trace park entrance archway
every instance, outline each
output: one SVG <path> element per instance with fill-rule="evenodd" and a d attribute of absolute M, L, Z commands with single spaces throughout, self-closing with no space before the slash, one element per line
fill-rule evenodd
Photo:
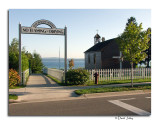
<path fill-rule="evenodd" d="M 22 83 L 22 70 L 21 55 L 21 34 L 35 34 L 50 35 L 59 35 L 64 36 L 64 46 L 65 44 L 64 51 L 65 53 L 64 54 L 65 58 L 64 56 L 65 61 L 64 59 L 64 66 L 65 82 L 66 84 L 66 80 L 67 64 L 67 29 L 66 25 L 64 29 L 60 28 L 56 28 L 56 27 L 51 21 L 45 20 L 37 20 L 39 21 L 35 21 L 31 26 L 31 27 L 20 26 L 22 25 L 19 22 L 19 74 L 21 78 L 21 85 Z M 36 27 L 42 24 L 44 24 L 49 26 L 51 28 L 42 28 Z"/>

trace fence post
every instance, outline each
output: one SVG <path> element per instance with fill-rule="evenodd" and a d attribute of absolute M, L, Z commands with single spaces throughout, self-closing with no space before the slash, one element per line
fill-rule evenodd
<path fill-rule="evenodd" d="M 113 69 L 111 69 L 111 81 L 113 78 Z"/>
<path fill-rule="evenodd" d="M 102 69 L 102 81 L 104 81 L 104 75 L 105 77 L 104 73 L 104 69 Z"/>
<path fill-rule="evenodd" d="M 110 73 L 109 74 L 109 69 L 107 69 L 108 75 L 107 74 L 107 79 L 110 80 L 109 76 L 110 77 L 109 75 Z"/>
<path fill-rule="evenodd" d="M 113 69 L 113 80 L 115 80 L 115 69 Z"/>
<path fill-rule="evenodd" d="M 133 73 L 134 71 L 133 75 L 134 75 L 133 79 L 136 79 L 136 75 L 137 71 L 138 68 L 133 68 Z"/>
<path fill-rule="evenodd" d="M 102 69 L 100 69 L 100 81 L 102 81 Z"/>
<path fill-rule="evenodd" d="M 119 70 L 119 78 L 121 81 L 121 69 L 117 69 Z"/>
<path fill-rule="evenodd" d="M 91 71 L 91 75 L 90 80 L 94 81 L 93 80 L 93 68 Z"/>
<path fill-rule="evenodd" d="M 124 80 L 124 72 L 122 68 L 121 71 L 121 79 Z"/>
<path fill-rule="evenodd" d="M 150 79 L 151 77 L 151 67 L 150 69 Z"/>
<path fill-rule="evenodd" d="M 126 78 L 126 69 L 124 69 L 124 81 Z"/>
<path fill-rule="evenodd" d="M 145 67 L 145 80 L 147 77 L 147 69 Z"/>
<path fill-rule="evenodd" d="M 117 69 L 115 69 L 115 81 L 117 78 Z"/>
<path fill-rule="evenodd" d="M 98 80 L 100 80 L 100 72 L 98 68 L 97 71 L 98 69 L 98 73 L 99 75 Z"/>
<path fill-rule="evenodd" d="M 129 79 L 129 69 L 127 67 L 127 79 Z"/>
<path fill-rule="evenodd" d="M 105 69 L 106 75 L 106 80 L 108 80 L 108 73 L 107 69 Z"/>
<path fill-rule="evenodd" d="M 144 68 L 142 68 L 142 77 L 144 80 Z"/>
<path fill-rule="evenodd" d="M 147 68 L 147 80 L 149 77 L 149 68 Z"/>

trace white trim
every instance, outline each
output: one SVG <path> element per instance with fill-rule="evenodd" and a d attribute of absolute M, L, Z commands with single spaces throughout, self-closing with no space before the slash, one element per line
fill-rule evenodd
<path fill-rule="evenodd" d="M 108 102 L 110 102 L 116 105 L 128 110 L 136 114 L 143 116 L 149 116 L 151 113 L 148 112 L 136 107 L 130 105 L 125 103 L 118 100 L 111 100 Z"/>

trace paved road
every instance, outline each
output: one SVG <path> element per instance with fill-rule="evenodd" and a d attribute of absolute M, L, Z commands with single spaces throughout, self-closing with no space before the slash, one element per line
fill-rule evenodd
<path fill-rule="evenodd" d="M 9 110 L 8 114 L 11 116 L 61 116 L 111 116 L 126 115 L 141 116 L 146 116 L 150 115 L 151 111 L 151 96 L 150 92 L 145 94 L 133 95 L 120 96 L 97 98 L 90 98 L 73 100 L 53 101 L 37 102 L 19 103 L 9 104 Z"/>

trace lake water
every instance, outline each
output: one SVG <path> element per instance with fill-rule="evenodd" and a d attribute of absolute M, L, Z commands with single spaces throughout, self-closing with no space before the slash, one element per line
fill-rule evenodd
<path fill-rule="evenodd" d="M 59 69 L 59 58 L 42 58 L 42 61 L 45 67 L 50 68 L 55 68 Z M 77 68 L 84 68 L 85 67 L 84 63 L 85 65 L 84 59 L 73 59 L 74 61 L 74 66 L 75 70 Z M 60 69 L 64 69 L 64 58 L 61 58 L 60 61 Z M 69 61 L 72 59 L 67 59 L 67 69 L 69 69 Z"/>

